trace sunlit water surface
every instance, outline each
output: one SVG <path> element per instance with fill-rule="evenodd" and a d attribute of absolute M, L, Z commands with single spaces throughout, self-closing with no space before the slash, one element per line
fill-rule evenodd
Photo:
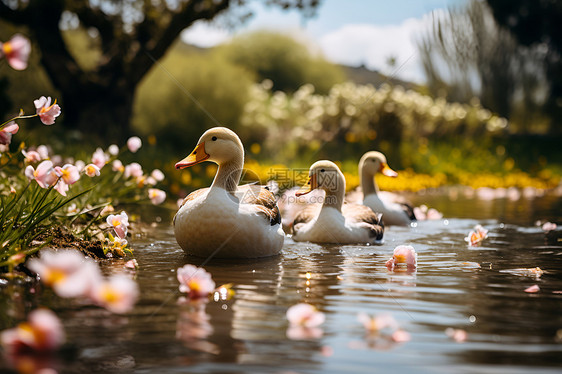
<path fill-rule="evenodd" d="M 559 372 L 562 362 L 562 231 L 544 233 L 534 222 L 540 219 L 562 223 L 560 197 L 512 200 L 500 199 L 487 201 L 468 198 L 429 195 L 413 197 L 418 205 L 423 202 L 444 212 L 445 219 L 419 222 L 412 228 L 391 227 L 386 230 L 384 244 L 379 246 L 325 246 L 297 243 L 288 238 L 281 255 L 263 260 L 231 261 L 210 261 L 204 265 L 218 285 L 232 282 L 235 295 L 231 300 L 210 301 L 203 305 L 181 304 L 175 270 L 187 263 L 201 265 L 205 259 L 187 257 L 177 245 L 167 215 L 148 234 L 131 239 L 139 265 L 136 276 L 141 292 L 141 297 L 133 312 L 125 316 L 113 315 L 99 308 L 59 298 L 47 290 L 38 290 L 39 295 L 32 296 L 27 288 L 4 288 L 2 308 L 10 316 L 39 305 L 51 306 L 63 321 L 71 350 L 55 364 L 61 372 L 210 373 L 372 373 L 381 372 L 464 373 L 487 372 L 500 373 Z M 309 339 L 290 339 L 287 334 L 288 323 L 285 314 L 288 307 L 301 302 L 313 304 L 326 314 L 326 322 Z M 411 341 L 396 343 L 387 335 L 369 336 L 357 319 L 358 311 L 373 314 L 390 313 L 410 335 Z M 419 255 L 416 273 L 389 273 L 384 265 L 395 247 L 402 244 L 411 244 Z M 489 230 L 489 237 L 478 247 L 468 247 L 463 237 L 478 223 Z M 539 278 L 514 274 L 511 269 L 538 267 L 546 272 Z M 448 327 L 467 330 L 466 342 L 456 342 L 444 333 Z M 105 270 L 123 269 L 123 262 L 112 261 Z M 541 291 L 531 294 L 523 291 L 535 283 Z"/>

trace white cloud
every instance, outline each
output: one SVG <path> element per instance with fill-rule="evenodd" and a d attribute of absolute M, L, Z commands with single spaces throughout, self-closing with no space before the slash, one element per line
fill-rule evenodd
<path fill-rule="evenodd" d="M 181 39 L 186 43 L 205 48 L 212 47 L 231 39 L 231 34 L 227 31 L 205 21 L 198 21 L 190 27 L 184 30 L 181 35 Z"/>
<path fill-rule="evenodd" d="M 302 41 L 307 40 L 306 44 L 310 47 L 316 43 L 326 58 L 333 62 L 353 66 L 364 65 L 368 68 L 374 70 L 406 80 L 423 83 L 425 78 L 415 41 L 431 24 L 434 16 L 439 16 L 445 13 L 441 8 L 418 18 L 408 18 L 398 25 L 348 24 L 325 34 L 314 40 L 310 35 L 306 35 L 306 29 L 292 27 L 290 31 L 285 27 L 283 32 L 301 36 L 296 38 Z M 222 29 L 211 23 L 199 21 L 182 33 L 181 37 L 184 42 L 201 47 L 211 47 L 226 42 L 234 36 L 232 32 Z M 387 61 L 389 57 L 396 57 L 396 63 L 395 67 L 389 67 Z M 245 32 L 256 29 L 251 27 L 247 27 L 234 33 Z M 283 28 L 276 27 L 281 33 Z"/>
<path fill-rule="evenodd" d="M 387 74 L 395 74 L 398 78 L 422 83 L 425 79 L 415 40 L 423 30 L 426 30 L 432 19 L 431 15 L 427 15 L 422 18 L 410 18 L 397 25 L 390 25 L 380 26 L 369 24 L 349 24 L 342 27 L 321 37 L 319 41 L 321 48 L 328 59 L 337 63 L 355 66 L 364 65 L 370 69 L 377 70 Z M 390 56 L 397 58 L 395 67 L 389 67 L 387 61 Z"/>

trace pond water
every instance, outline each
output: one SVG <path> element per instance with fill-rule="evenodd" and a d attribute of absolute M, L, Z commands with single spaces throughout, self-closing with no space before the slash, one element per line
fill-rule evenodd
<path fill-rule="evenodd" d="M 419 222 L 412 228 L 388 227 L 384 244 L 376 246 L 325 246 L 297 243 L 287 238 L 281 255 L 261 260 L 234 261 L 212 260 L 204 264 L 217 284 L 232 283 L 236 294 L 229 300 L 210 301 L 201 305 L 181 304 L 175 270 L 187 263 L 200 265 L 206 260 L 186 256 L 176 243 L 167 215 L 147 234 L 131 240 L 139 266 L 136 275 L 142 297 L 133 311 L 125 316 L 113 315 L 102 309 L 58 298 L 47 289 L 33 296 L 28 289 L 5 287 L 1 307 L 8 316 L 38 305 L 50 306 L 63 321 L 70 347 L 53 365 L 61 372 L 208 373 L 292 373 L 456 372 L 461 373 L 490 372 L 498 373 L 559 372 L 562 364 L 562 231 L 558 230 L 547 234 L 534 224 L 537 219 L 562 223 L 561 197 L 548 196 L 512 201 L 506 199 L 480 200 L 473 197 L 440 195 L 411 196 L 415 203 L 426 203 L 444 213 L 444 219 Z M 306 339 L 296 339 L 287 332 L 288 325 L 285 313 L 290 306 L 301 302 L 311 303 L 326 314 L 326 322 Z M 397 344 L 388 335 L 368 336 L 356 317 L 361 311 L 372 315 L 390 313 L 411 339 Z M 384 265 L 394 248 L 402 244 L 411 244 L 418 254 L 418 269 L 413 273 L 389 273 Z M 488 238 L 479 247 L 468 247 L 463 238 L 478 223 L 489 230 Z M 446 328 L 463 329 L 469 334 L 464 342 L 457 342 L 445 333 Z M 541 278 L 522 275 L 512 269 L 538 267 L 545 271 Z M 541 288 L 537 293 L 523 292 L 526 288 L 536 284 Z M 113 261 L 105 269 L 122 268 L 123 262 Z"/>

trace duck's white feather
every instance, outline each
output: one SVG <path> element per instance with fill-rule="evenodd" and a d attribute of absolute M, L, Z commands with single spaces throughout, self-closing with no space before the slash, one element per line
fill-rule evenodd
<path fill-rule="evenodd" d="M 283 244 L 284 237 L 280 224 L 271 225 L 270 220 L 263 213 L 258 204 L 242 203 L 222 188 L 215 187 L 191 200 L 187 200 L 177 213 L 174 222 L 175 235 L 178 243 L 186 253 L 198 256 L 205 257 L 212 254 L 219 258 L 243 257 L 248 258 L 263 257 L 278 254 Z"/>
<path fill-rule="evenodd" d="M 353 222 L 345 217 L 342 213 L 335 208 L 329 207 L 324 207 L 320 210 L 319 214 L 306 223 L 299 223 L 295 225 L 293 237 L 294 241 L 308 241 L 316 243 L 332 243 L 341 244 L 364 243 L 379 243 L 382 241 L 373 236 L 368 224 L 360 222 Z"/>
<path fill-rule="evenodd" d="M 401 204 L 399 204 L 381 200 L 381 198 L 376 194 L 371 194 L 366 196 L 363 201 L 363 205 L 370 207 L 374 211 L 382 214 L 383 222 L 387 225 L 399 225 L 406 226 L 411 224 L 411 220 Z"/>

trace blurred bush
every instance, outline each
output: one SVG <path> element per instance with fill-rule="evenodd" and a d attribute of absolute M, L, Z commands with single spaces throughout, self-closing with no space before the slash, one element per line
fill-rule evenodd
<path fill-rule="evenodd" d="M 258 31 L 239 36 L 230 42 L 218 47 L 217 52 L 225 57 L 225 59 L 256 73 L 259 81 L 269 79 L 273 84 L 274 91 L 294 92 L 305 83 L 312 84 L 319 93 L 327 93 L 334 84 L 344 82 L 345 74 L 340 67 L 329 62 L 319 55 L 313 54 L 306 45 L 288 36 L 273 32 L 265 31 Z"/>
<path fill-rule="evenodd" d="M 176 48 L 157 64 L 141 83 L 137 92 L 134 108 L 133 127 L 141 135 L 156 135 L 160 144 L 166 144 L 177 149 L 185 149 L 195 145 L 201 135 L 207 128 L 220 125 L 235 128 L 239 118 L 248 99 L 248 93 L 253 77 L 250 72 L 225 60 L 216 54 L 203 52 L 199 53 L 191 53 L 184 47 Z"/>
<path fill-rule="evenodd" d="M 427 138 L 449 140 L 454 137 L 461 137 L 465 139 L 477 139 L 507 131 L 508 122 L 480 106 L 478 100 L 469 104 L 449 103 L 442 99 L 435 99 L 410 90 L 406 91 L 400 86 L 383 85 L 378 89 L 370 85 L 359 85 L 349 82 L 334 85 L 327 96 L 316 94 L 312 85 L 303 85 L 292 96 L 281 92 L 272 92 L 272 82 L 265 81 L 261 84 L 253 86 L 240 124 L 242 128 L 257 128 L 259 133 L 267 134 L 264 139 L 255 140 L 265 142 L 266 156 L 275 156 L 290 164 L 299 161 L 312 161 L 323 157 L 337 160 L 358 159 L 365 151 L 378 149 L 385 153 L 397 168 L 413 166 L 419 148 L 427 147 Z"/>

